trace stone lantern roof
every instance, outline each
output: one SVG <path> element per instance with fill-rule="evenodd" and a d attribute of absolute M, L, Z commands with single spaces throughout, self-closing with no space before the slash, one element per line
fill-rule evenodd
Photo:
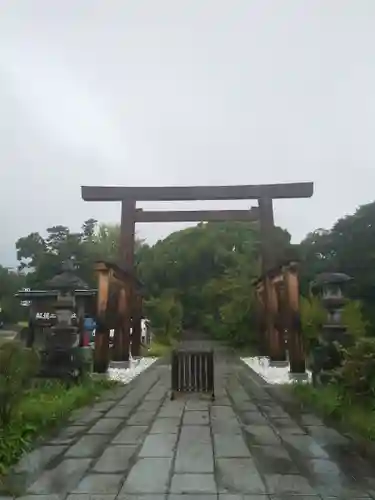
<path fill-rule="evenodd" d="M 76 275 L 75 272 L 74 265 L 72 261 L 67 261 L 62 264 L 60 272 L 53 277 L 53 278 L 46 282 L 46 287 L 51 290 L 64 290 L 68 291 L 81 290 L 88 290 L 89 288 L 88 284 Z"/>
<path fill-rule="evenodd" d="M 321 273 L 316 276 L 314 281 L 310 284 L 314 288 L 332 284 L 333 285 L 337 285 L 345 283 L 353 279 L 345 273 L 333 272 L 324 272 L 326 273 Z"/>

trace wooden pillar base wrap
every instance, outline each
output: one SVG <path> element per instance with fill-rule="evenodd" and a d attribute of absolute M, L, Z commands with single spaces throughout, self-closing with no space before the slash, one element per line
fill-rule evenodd
<path fill-rule="evenodd" d="M 124 323 L 126 320 L 126 312 L 129 307 L 126 295 L 126 290 L 122 287 L 119 291 L 117 295 L 117 318 L 116 323 L 113 356 L 112 356 L 114 361 L 129 361 L 129 328 L 124 328 Z"/>
<path fill-rule="evenodd" d="M 285 361 L 286 359 L 285 346 L 282 333 L 277 327 L 277 320 L 278 306 L 276 289 L 274 280 L 270 277 L 266 277 L 265 282 L 268 288 L 267 292 L 267 296 L 269 301 L 268 322 L 267 328 L 269 335 L 269 356 L 271 361 Z"/>
<path fill-rule="evenodd" d="M 289 266 L 285 266 L 283 270 L 285 286 L 286 288 L 288 319 L 288 343 L 290 367 L 290 373 L 302 374 L 305 373 L 306 369 L 305 356 L 299 308 L 299 286 L 297 265 L 291 263 Z"/>
<path fill-rule="evenodd" d="M 99 327 L 96 331 L 95 338 L 95 343 L 93 365 L 93 371 L 96 373 L 106 373 L 108 369 L 110 359 L 109 350 L 109 330 L 104 328 Z"/>
<path fill-rule="evenodd" d="M 103 373 L 107 371 L 109 364 L 109 330 L 106 318 L 106 313 L 109 297 L 109 283 L 110 279 L 109 270 L 104 266 L 99 265 L 95 267 L 98 277 L 97 311 L 97 325 L 95 337 L 95 345 L 93 367 L 94 372 Z"/>
<path fill-rule="evenodd" d="M 134 298 L 133 316 L 132 325 L 132 343 L 131 348 L 132 356 L 136 357 L 140 356 L 141 338 L 141 330 L 142 308 L 142 297 L 138 292 Z"/>

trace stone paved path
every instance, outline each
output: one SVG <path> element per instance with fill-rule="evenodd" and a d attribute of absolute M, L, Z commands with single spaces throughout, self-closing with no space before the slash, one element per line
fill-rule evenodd
<path fill-rule="evenodd" d="M 210 500 L 218 500 L 315 499 L 363 499 L 375 498 L 375 468 L 354 453 L 348 440 L 309 413 L 302 413 L 294 420 L 251 375 L 247 368 L 228 358 L 219 357 L 216 367 L 216 399 L 213 403 L 197 396 L 186 399 L 169 400 L 170 372 L 168 366 L 158 365 L 151 368 L 130 385 L 77 416 L 58 436 L 25 458 L 17 468 L 19 484 L 26 481 L 27 493 L 23 500 Z"/>

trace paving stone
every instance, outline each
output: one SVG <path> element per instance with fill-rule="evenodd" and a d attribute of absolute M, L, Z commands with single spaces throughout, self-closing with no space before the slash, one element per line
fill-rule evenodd
<path fill-rule="evenodd" d="M 298 469 L 285 448 L 279 445 L 277 446 L 251 446 L 251 453 L 254 459 L 258 469 L 263 474 L 282 474 L 299 473 Z"/>
<path fill-rule="evenodd" d="M 308 482 L 306 478 L 298 475 L 284 474 L 276 474 L 274 475 L 265 475 L 265 480 L 268 492 L 272 494 L 282 494 L 286 495 L 297 494 L 311 495 L 315 495 L 315 492 Z"/>
<path fill-rule="evenodd" d="M 128 419 L 127 424 L 130 425 L 147 425 L 151 423 L 154 417 L 155 413 L 153 412 L 138 412 L 138 411 Z"/>
<path fill-rule="evenodd" d="M 251 411 L 253 412 L 243 412 L 240 414 L 240 418 L 243 423 L 250 425 L 269 425 L 269 421 L 259 412 Z"/>
<path fill-rule="evenodd" d="M 160 410 L 158 417 L 164 418 L 165 417 L 172 417 L 179 418 L 181 417 L 184 410 L 185 405 L 184 401 L 169 401 L 169 402 L 163 405 Z"/>
<path fill-rule="evenodd" d="M 147 457 L 173 457 L 174 453 L 174 449 L 177 441 L 177 434 L 153 434 L 147 436 L 140 451 L 139 456 L 144 458 Z"/>
<path fill-rule="evenodd" d="M 329 458 L 328 454 L 325 451 L 316 441 L 309 436 L 289 435 L 291 436 L 283 436 L 283 440 L 296 450 L 300 454 L 304 457 L 319 458 Z"/>
<path fill-rule="evenodd" d="M 234 434 L 238 434 L 242 435 L 242 433 L 241 426 L 239 422 L 236 418 L 233 418 L 226 421 L 222 420 L 213 420 L 211 421 L 211 425 L 213 433 L 220 434 L 228 434 L 232 435 Z"/>
<path fill-rule="evenodd" d="M 168 391 L 164 388 L 161 389 L 156 391 L 153 390 L 149 392 L 145 398 L 145 401 L 159 401 L 161 402 L 165 396 L 167 392 Z"/>
<path fill-rule="evenodd" d="M 120 488 L 123 479 L 123 475 L 119 474 L 93 474 L 85 476 L 74 491 L 76 493 L 103 494 L 117 494 Z"/>
<path fill-rule="evenodd" d="M 32 451 L 23 456 L 19 463 L 15 466 L 14 471 L 17 474 L 27 474 L 31 476 L 40 471 L 50 462 L 55 458 L 64 452 L 67 448 L 67 446 L 60 445 L 56 446 L 43 446 Z"/>
<path fill-rule="evenodd" d="M 155 494 L 157 495 L 151 494 L 139 494 L 135 495 L 133 494 L 131 495 L 120 495 L 115 499 L 118 500 L 165 500 L 167 495 L 163 494 Z"/>
<path fill-rule="evenodd" d="M 185 412 L 183 419 L 183 425 L 208 425 L 209 423 L 209 415 L 208 411 L 187 411 L 189 412 Z"/>
<path fill-rule="evenodd" d="M 52 439 L 47 442 L 58 445 L 70 444 L 79 436 L 84 433 L 87 428 L 87 425 L 72 425 L 63 429 Z"/>
<path fill-rule="evenodd" d="M 266 492 L 265 486 L 261 478 L 253 460 L 248 458 L 220 458 L 216 460 L 217 478 L 219 491 L 225 493 L 237 493 L 239 492 L 257 494 L 265 494 Z"/>
<path fill-rule="evenodd" d="M 315 495 L 302 495 L 283 494 L 279 495 L 271 495 L 266 498 L 270 498 L 272 500 L 321 500 L 322 498 L 321 496 Z M 331 498 L 328 500 L 340 500 L 337 498 Z M 357 499 L 353 499 L 351 500 L 355 500 Z"/>
<path fill-rule="evenodd" d="M 68 493 L 78 482 L 90 466 L 91 460 L 86 458 L 84 459 L 65 459 L 53 469 L 44 471 L 34 483 L 28 488 L 27 493 L 50 495 L 51 494 L 61 494 Z"/>
<path fill-rule="evenodd" d="M 198 494 L 194 493 L 196 494 L 172 494 L 168 495 L 167 500 L 216 500 L 217 498 L 217 494 Z M 263 500 L 265 500 L 264 497 Z"/>
<path fill-rule="evenodd" d="M 264 411 L 269 417 L 282 418 L 290 418 L 289 414 L 284 411 L 280 406 L 274 406 L 262 405 L 262 411 Z"/>
<path fill-rule="evenodd" d="M 189 439 L 187 432 L 180 438 L 177 450 L 175 465 L 175 472 L 180 473 L 214 473 L 214 468 L 213 451 L 211 439 L 206 439 L 202 440 L 196 439 L 196 435 L 193 431 Z"/>
<path fill-rule="evenodd" d="M 105 413 L 106 412 L 112 407 L 113 407 L 115 403 L 112 401 L 103 401 L 101 402 L 96 404 L 92 406 L 92 411 L 97 412 Z"/>
<path fill-rule="evenodd" d="M 267 495 L 250 495 L 236 494 L 232 494 L 220 493 L 218 496 L 218 500 L 268 500 L 270 497 Z M 313 498 L 310 500 L 314 500 Z M 295 499 L 298 500 L 300 499 Z"/>
<path fill-rule="evenodd" d="M 92 411 L 87 412 L 80 418 L 74 421 L 77 424 L 92 424 L 100 418 L 101 418 L 102 414 L 101 412 L 90 410 Z"/>
<path fill-rule="evenodd" d="M 306 431 L 300 427 L 292 420 L 288 418 L 287 419 L 281 418 L 272 418 L 272 423 L 281 433 L 285 433 L 293 435 L 293 434 L 297 435 L 301 435 L 306 434 Z"/>
<path fill-rule="evenodd" d="M 269 445 L 271 446 L 280 445 L 281 441 L 280 439 L 273 431 L 269 426 L 253 425 L 247 425 L 242 428 L 245 432 L 247 437 L 252 444 L 261 445 Z"/>
<path fill-rule="evenodd" d="M 312 475 L 329 475 L 330 481 L 333 476 L 338 476 L 342 474 L 341 470 L 337 464 L 331 460 L 325 459 L 306 459 L 304 463 Z"/>
<path fill-rule="evenodd" d="M 108 435 L 85 435 L 78 440 L 77 443 L 68 449 L 65 454 L 65 457 L 73 458 L 92 458 L 98 455 L 101 450 L 104 446 L 108 439 Z"/>
<path fill-rule="evenodd" d="M 215 480 L 213 474 L 175 474 L 172 476 L 171 489 L 171 493 L 178 493 L 182 494 L 193 493 L 210 493 L 214 494 L 217 490 Z"/>
<path fill-rule="evenodd" d="M 112 494 L 108 495 L 104 494 L 92 494 L 82 493 L 80 494 L 70 494 L 67 498 L 66 500 L 115 500 L 116 498 L 116 494 Z"/>
<path fill-rule="evenodd" d="M 155 494 L 162 493 L 166 493 L 168 488 L 169 476 L 172 463 L 172 458 L 140 458 L 132 468 L 120 492 L 120 496 L 122 495 L 142 493 L 151 493 Z"/>
<path fill-rule="evenodd" d="M 249 450 L 242 436 L 240 435 L 218 434 L 214 434 L 215 457 L 219 458 L 246 457 L 251 457 Z"/>
<path fill-rule="evenodd" d="M 137 445 L 116 445 L 107 447 L 95 465 L 93 469 L 95 472 L 108 473 L 117 473 L 121 472 L 125 473 L 129 467 L 130 461 L 134 455 L 137 449 Z"/>
<path fill-rule="evenodd" d="M 247 400 L 243 400 L 235 404 L 236 408 L 241 412 L 259 412 L 259 410 L 257 406 L 253 403 Z"/>
<path fill-rule="evenodd" d="M 231 406 L 231 402 L 229 398 L 227 397 L 220 397 L 216 396 L 215 399 L 215 401 L 213 401 L 211 406 L 213 407 L 222 406 Z"/>
<path fill-rule="evenodd" d="M 348 446 L 350 443 L 350 439 L 344 436 L 338 432 L 334 429 L 323 426 L 306 426 L 306 430 L 311 436 L 314 439 L 322 446 Z"/>
<path fill-rule="evenodd" d="M 27 495 L 20 497 L 16 497 L 17 500 L 61 500 L 61 496 L 59 495 Z M 11 496 L 0 496 L 0 500 L 15 500 L 15 497 Z"/>
<path fill-rule="evenodd" d="M 88 433 L 93 434 L 112 434 L 120 425 L 124 423 L 124 419 L 114 418 L 103 418 L 97 422 L 88 432 Z"/>
<path fill-rule="evenodd" d="M 319 418 L 314 415 L 307 413 L 302 413 L 300 416 L 300 420 L 303 425 L 310 426 L 323 426 L 325 425 L 323 421 Z"/>
<path fill-rule="evenodd" d="M 187 411 L 208 411 L 211 405 L 210 401 L 192 399 L 186 402 L 185 409 Z"/>
<path fill-rule="evenodd" d="M 332 485 L 320 485 L 315 487 L 315 489 L 321 496 L 323 500 L 362 500 L 373 498 L 366 491 L 365 487 L 361 488 L 361 485 L 355 486 L 348 485 L 342 484 L 334 484 Z"/>
<path fill-rule="evenodd" d="M 211 443 L 211 434 L 209 426 L 185 426 L 181 428 L 179 442 L 179 446 L 188 446 L 191 441 L 195 441 Z"/>
<path fill-rule="evenodd" d="M 231 407 L 225 406 L 216 406 L 211 408 L 211 417 L 212 421 L 216 420 L 219 421 L 226 421 L 232 419 L 236 419 L 236 415 L 234 411 Z"/>
<path fill-rule="evenodd" d="M 180 419 L 178 418 L 159 418 L 154 421 L 154 422 L 151 428 L 150 433 L 151 434 L 177 434 L 180 423 Z"/>
<path fill-rule="evenodd" d="M 134 406 L 116 406 L 108 412 L 105 416 L 107 418 L 116 418 L 127 419 L 127 418 L 130 414 L 134 408 Z"/>
<path fill-rule="evenodd" d="M 127 426 L 117 434 L 113 439 L 111 444 L 139 444 L 143 439 L 148 428 L 147 426 Z"/>
<path fill-rule="evenodd" d="M 161 405 L 161 401 L 153 401 L 147 400 L 149 401 L 145 401 L 138 407 L 137 411 L 155 412 L 159 409 Z"/>
<path fill-rule="evenodd" d="M 137 396 L 131 397 L 128 395 L 124 398 L 119 401 L 116 406 L 119 407 L 124 406 L 122 407 L 127 407 L 134 408 L 140 403 L 142 399 L 140 395 L 139 394 L 135 395 Z"/>

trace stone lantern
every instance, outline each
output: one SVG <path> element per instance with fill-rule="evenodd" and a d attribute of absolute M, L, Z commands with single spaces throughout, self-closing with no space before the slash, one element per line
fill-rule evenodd
<path fill-rule="evenodd" d="M 351 277 L 343 273 L 322 273 L 317 275 L 311 286 L 312 293 L 319 296 L 323 306 L 327 312 L 326 320 L 322 327 L 322 335 L 325 340 L 330 341 L 337 341 L 342 342 L 344 334 L 347 332 L 347 326 L 342 321 L 342 313 L 348 299 L 344 295 L 345 284 L 351 281 Z"/>
<path fill-rule="evenodd" d="M 314 383 L 328 383 L 331 379 L 330 371 L 340 365 L 342 361 L 342 355 L 340 351 L 337 347 L 337 343 L 342 346 L 348 346 L 351 342 L 351 337 L 347 331 L 347 327 L 342 320 L 342 313 L 348 299 L 344 295 L 345 285 L 353 278 L 343 273 L 323 273 L 316 276 L 315 280 L 311 283 L 310 288 L 312 293 L 320 298 L 322 304 L 326 312 L 326 318 L 322 325 L 317 342 L 312 351 L 313 365 L 312 367 Z"/>

